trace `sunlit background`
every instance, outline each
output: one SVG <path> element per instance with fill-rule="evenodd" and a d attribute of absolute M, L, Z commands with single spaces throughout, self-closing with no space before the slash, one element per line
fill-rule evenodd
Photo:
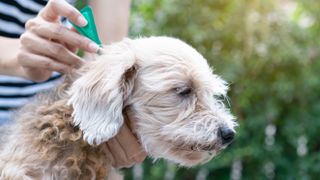
<path fill-rule="evenodd" d="M 230 90 L 228 95 L 230 99 L 230 109 L 237 118 L 240 125 L 237 129 L 237 136 L 235 142 L 216 158 L 206 164 L 187 169 L 161 160 L 154 162 L 149 159 L 144 163 L 124 171 L 127 179 L 165 180 L 178 179 L 184 180 L 227 179 L 239 180 L 244 179 L 318 179 L 320 174 L 320 56 L 320 0 L 314 0 L 213 0 L 133 0 L 130 30 L 130 37 L 157 35 L 164 35 L 178 37 L 192 45 L 205 56 L 216 72 L 230 83 Z"/>

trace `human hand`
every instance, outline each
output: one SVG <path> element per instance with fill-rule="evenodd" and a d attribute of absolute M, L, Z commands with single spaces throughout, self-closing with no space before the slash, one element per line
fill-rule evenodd
<path fill-rule="evenodd" d="M 37 82 L 40 82 L 49 79 L 53 71 L 57 71 L 63 73 L 69 72 L 72 68 L 80 66 L 83 61 L 83 59 L 77 56 L 74 52 L 78 47 L 92 53 L 98 50 L 98 45 L 89 39 L 60 24 L 59 19 L 60 21 L 61 16 L 65 17 L 78 26 L 85 26 L 87 22 L 78 10 L 63 0 L 49 0 L 47 4 L 40 12 L 37 17 L 36 17 L 26 22 L 26 31 L 20 36 L 20 46 L 21 46 L 16 58 L 19 65 L 21 65 L 20 72 L 21 76 Z"/>
<path fill-rule="evenodd" d="M 120 129 L 118 134 L 107 142 L 106 143 L 107 150 L 111 157 L 112 166 L 116 168 L 121 168 L 125 167 L 127 168 L 133 166 L 134 164 L 143 162 L 147 155 L 143 148 L 142 148 L 134 134 L 131 131 L 127 124 L 126 123 L 130 120 L 127 118 L 122 128 Z"/>

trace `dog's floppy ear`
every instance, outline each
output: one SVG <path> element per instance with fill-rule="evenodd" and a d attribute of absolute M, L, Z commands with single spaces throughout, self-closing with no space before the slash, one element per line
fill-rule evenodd
<path fill-rule="evenodd" d="M 133 88 L 134 78 L 136 73 L 135 58 L 134 53 L 124 44 L 119 44 L 119 43 L 106 49 L 106 54 L 99 57 L 94 61 L 88 62 L 80 71 L 80 76 L 71 86 L 68 92 L 70 96 L 69 103 L 73 108 L 73 122 L 83 131 L 84 139 L 90 144 L 95 144 L 97 145 L 108 140 L 117 134 L 118 131 L 123 124 L 124 119 L 122 114 L 124 101 L 130 94 Z"/>

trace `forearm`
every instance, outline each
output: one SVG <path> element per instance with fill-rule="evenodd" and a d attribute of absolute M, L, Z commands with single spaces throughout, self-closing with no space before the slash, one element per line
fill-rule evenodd
<path fill-rule="evenodd" d="M 94 16 L 95 14 L 95 19 L 99 35 L 103 43 L 109 44 L 109 43 L 118 41 L 122 39 L 127 36 L 130 11 L 130 6 L 131 0 L 93 0 L 88 3 L 93 7 Z"/>
<path fill-rule="evenodd" d="M 22 68 L 18 63 L 17 59 L 17 55 L 20 47 L 19 39 L 17 39 L 2 37 L 0 35 L 0 51 L 1 49 L 0 58 L 0 75 L 20 76 L 22 76 L 21 72 Z"/>

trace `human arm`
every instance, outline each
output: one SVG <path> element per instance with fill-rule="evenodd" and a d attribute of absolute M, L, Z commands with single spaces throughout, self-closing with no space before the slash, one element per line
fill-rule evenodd
<path fill-rule="evenodd" d="M 101 39 L 104 44 L 109 44 L 113 42 L 117 42 L 127 36 L 128 30 L 129 19 L 130 9 L 131 0 L 93 0 L 88 3 L 92 6 L 99 35 Z"/>
<path fill-rule="evenodd" d="M 71 50 L 75 47 L 82 48 L 90 52 L 94 52 L 96 48 L 90 49 L 91 41 L 78 34 L 73 32 L 59 24 L 58 20 L 60 15 L 65 16 L 73 22 L 77 22 L 80 13 L 69 6 L 65 1 L 59 0 L 50 0 L 45 8 L 41 11 L 37 17 L 27 22 L 26 27 L 26 32 L 22 35 L 20 39 L 0 38 L 0 50 L 5 49 L 6 51 L 0 55 L 0 74 L 24 77 L 36 81 L 42 81 L 48 79 L 53 71 L 66 72 L 73 66 L 78 64 L 84 61 L 79 57 L 75 56 Z M 129 128 L 125 125 L 121 129 L 118 135 L 106 144 L 110 149 L 112 156 L 113 165 L 118 168 L 131 166 L 135 163 L 142 162 L 146 156 L 146 154 Z M 117 22 L 107 21 L 104 27 L 99 19 L 98 29 L 101 28 L 100 34 L 101 40 L 105 43 L 122 39 L 127 34 L 128 22 L 128 17 L 129 11 Z M 114 0 L 118 8 L 125 7 L 127 12 L 131 2 L 127 0 L 122 2 L 127 2 L 127 6 L 119 6 L 118 1 Z M 122 17 L 122 11 L 116 11 L 109 17 Z M 103 11 L 108 12 L 115 10 L 109 4 Z M 111 29 L 109 34 L 109 27 Z M 117 16 L 112 16 L 118 14 Z"/>
<path fill-rule="evenodd" d="M 15 38 L 8 38 L 0 36 L 0 50 L 2 51 L 0 54 L 0 73 L 1 75 L 18 76 L 22 76 L 22 70 L 20 65 L 18 64 L 16 56 L 17 56 L 19 49 L 20 46 L 19 39 Z"/>
<path fill-rule="evenodd" d="M 116 136 L 111 139 L 106 143 L 107 149 L 109 152 L 113 167 L 117 168 L 130 167 L 137 163 L 139 163 L 143 162 L 147 155 L 145 151 L 141 145 L 139 143 L 135 135 L 132 133 L 130 123 L 133 119 L 130 120 L 125 114 L 125 122 L 123 126 L 121 128 Z"/>
<path fill-rule="evenodd" d="M 63 73 L 67 72 L 74 67 L 79 66 L 83 61 L 80 57 L 76 56 L 73 52 L 75 48 L 80 48 L 90 52 L 97 52 L 98 46 L 90 40 L 76 33 L 60 24 L 59 20 L 62 15 L 74 23 L 80 26 L 84 26 L 87 22 L 82 16 L 79 11 L 63 0 L 50 0 L 37 16 L 26 23 L 26 30 L 19 39 L 0 38 L 1 48 L 7 52 L 0 54 L 0 74 L 6 75 L 19 76 L 39 82 L 47 80 L 51 75 L 53 71 L 57 71 Z"/>

